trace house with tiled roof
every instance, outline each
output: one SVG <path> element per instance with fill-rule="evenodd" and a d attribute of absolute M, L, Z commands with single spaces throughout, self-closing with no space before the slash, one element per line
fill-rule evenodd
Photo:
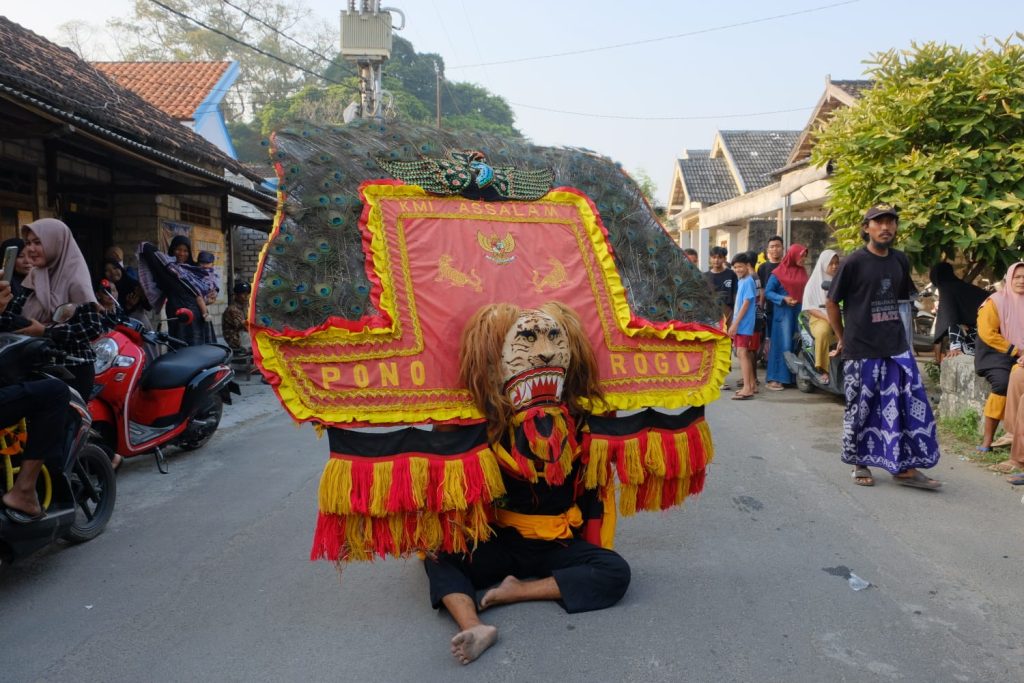
<path fill-rule="evenodd" d="M 787 244 L 796 241 L 809 245 L 813 256 L 826 245 L 831 235 L 831 227 L 827 224 L 824 203 L 828 190 L 828 167 L 812 167 L 809 163 L 815 133 L 840 108 L 854 105 L 864 90 L 871 87 L 871 82 L 863 80 L 833 80 L 826 76 L 826 87 L 806 126 L 801 131 L 718 131 L 710 151 L 684 152 L 674 168 L 668 213 L 671 232 L 677 234 L 680 246 L 696 248 L 705 268 L 710 246 L 725 246 L 731 254 L 749 249 L 762 250 L 770 236 L 780 234 Z"/>
<path fill-rule="evenodd" d="M 222 105 L 225 95 L 239 77 L 239 64 L 234 61 L 205 61 L 149 62 L 92 62 L 93 66 L 215 145 L 235 160 L 237 154 L 227 127 Z M 272 224 L 273 212 L 260 211 L 254 204 L 229 196 L 228 209 L 230 213 L 247 217 L 249 225 L 235 225 L 230 236 L 232 279 L 251 280 L 257 267 L 259 254 L 266 240 L 266 234 Z M 274 192 L 276 180 L 269 162 L 259 163 L 241 163 L 250 176 L 258 176 L 264 179 L 263 186 L 267 191 Z"/>
<path fill-rule="evenodd" d="M 771 172 L 785 163 L 801 131 L 771 130 L 725 130 L 717 132 L 711 148 L 707 150 L 686 150 L 678 161 L 674 173 L 668 211 L 670 225 L 677 231 L 683 246 L 694 246 L 705 262 L 709 246 L 725 241 L 731 254 L 736 250 L 738 230 L 728 231 L 722 239 L 717 234 L 712 241 L 700 246 L 700 216 L 711 207 L 755 193 L 774 182 Z M 712 239 L 710 233 L 705 233 L 705 238 Z"/>
<path fill-rule="evenodd" d="M 145 61 L 141 62 L 92 62 L 93 66 L 102 73 L 138 95 L 154 106 L 190 128 L 233 158 L 237 157 L 226 123 L 222 108 L 223 99 L 238 78 L 240 65 L 235 61 L 196 61 L 166 62 Z"/>
<path fill-rule="evenodd" d="M 42 217 L 57 217 L 69 225 L 93 272 L 98 272 L 104 250 L 114 244 L 122 247 L 130 264 L 139 241 L 166 243 L 171 235 L 185 233 L 192 237 L 195 249 L 213 251 L 227 268 L 230 257 L 229 233 L 231 226 L 251 224 L 252 218 L 231 212 L 228 200 L 239 199 L 273 213 L 277 198 L 258 186 L 262 179 L 202 136 L 66 49 L 0 16 L 0 239 L 12 236 L 25 224 Z"/>

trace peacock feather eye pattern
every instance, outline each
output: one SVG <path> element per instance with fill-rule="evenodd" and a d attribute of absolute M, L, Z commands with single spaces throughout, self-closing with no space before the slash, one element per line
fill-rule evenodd
<path fill-rule="evenodd" d="M 525 194 L 547 191 L 548 187 L 572 187 L 586 194 L 598 209 L 632 310 L 654 321 L 714 322 L 719 311 L 699 271 L 692 266 L 655 218 L 635 183 L 611 160 L 587 149 L 540 147 L 523 140 L 504 138 L 481 132 L 450 132 L 403 122 L 380 122 L 359 119 L 349 124 L 322 126 L 309 122 L 295 122 L 276 133 L 273 143 L 263 142 L 280 171 L 279 188 L 284 199 L 283 221 L 267 247 L 255 296 L 256 322 L 271 329 L 309 329 L 333 317 L 351 319 L 375 314 L 358 224 L 363 208 L 357 191 L 361 181 L 395 177 L 386 166 L 415 164 L 427 160 L 450 163 L 456 155 L 473 149 L 482 153 L 485 159 L 474 159 L 479 165 L 443 166 L 455 183 L 471 184 L 479 177 L 491 190 Z M 527 171 L 546 170 L 551 184 L 542 185 L 520 182 L 501 171 L 510 167 Z"/>

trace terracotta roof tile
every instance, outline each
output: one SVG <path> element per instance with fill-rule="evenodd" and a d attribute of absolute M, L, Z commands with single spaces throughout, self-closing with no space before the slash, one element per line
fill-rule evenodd
<path fill-rule="evenodd" d="M 212 144 L 132 91 L 107 78 L 94 67 L 70 50 L 59 46 L 0 15 L 0 84 L 62 112 L 80 117 L 108 131 L 186 162 L 205 164 L 249 175 L 240 165 Z"/>
<path fill-rule="evenodd" d="M 99 71 L 136 93 L 148 102 L 178 120 L 192 120 L 199 105 L 206 99 L 230 66 L 231 62 L 194 62 L 91 62 Z"/>

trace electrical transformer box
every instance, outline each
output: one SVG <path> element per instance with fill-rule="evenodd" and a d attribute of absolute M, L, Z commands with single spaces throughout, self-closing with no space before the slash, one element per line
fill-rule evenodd
<path fill-rule="evenodd" d="M 364 12 L 343 12 L 341 14 L 341 33 L 340 50 L 343 58 L 352 59 L 363 57 L 386 59 L 390 57 L 392 46 L 392 18 L 389 12 L 372 13 Z"/>

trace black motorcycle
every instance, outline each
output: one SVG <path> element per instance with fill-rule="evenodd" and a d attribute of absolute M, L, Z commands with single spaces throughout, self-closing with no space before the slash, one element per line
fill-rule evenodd
<path fill-rule="evenodd" d="M 116 478 L 108 454 L 99 446 L 90 442 L 91 417 L 84 399 L 72 388 L 66 434 L 62 451 L 45 460 L 37 485 L 37 491 L 45 512 L 43 519 L 26 523 L 16 523 L 0 512 L 0 567 L 32 553 L 61 538 L 73 543 L 80 543 L 93 539 L 103 531 L 113 512 L 116 496 Z M 14 382 L 56 376 L 61 380 L 64 369 L 50 367 L 63 354 L 54 349 L 46 337 L 30 337 L 12 334 L 0 334 L 0 363 L 5 381 Z M 0 490 L 6 492 L 17 470 L 18 456 L 0 456 Z"/>

